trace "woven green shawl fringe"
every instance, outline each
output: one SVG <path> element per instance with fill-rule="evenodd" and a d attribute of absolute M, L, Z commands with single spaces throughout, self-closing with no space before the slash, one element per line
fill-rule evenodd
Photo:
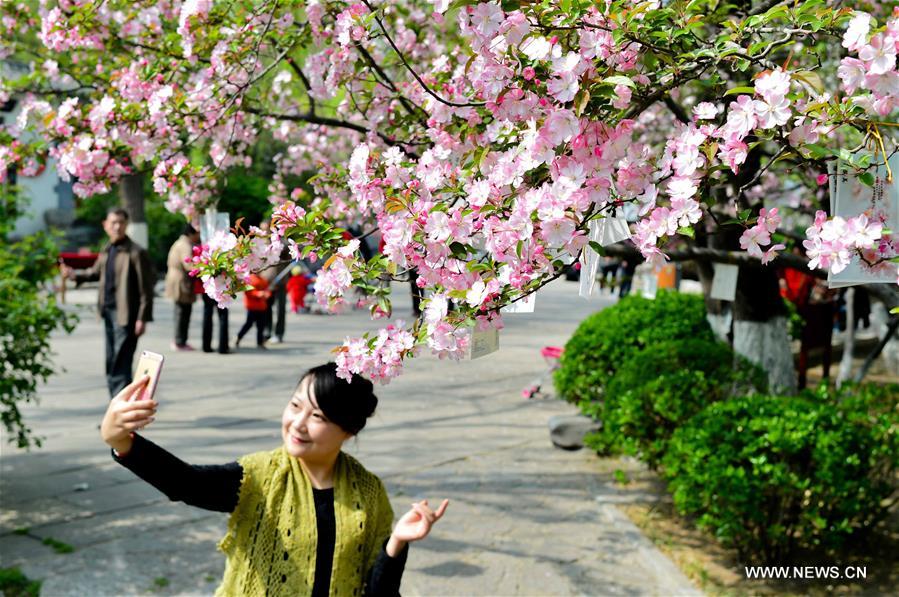
<path fill-rule="evenodd" d="M 311 593 L 314 581 L 317 539 L 317 529 L 312 487 L 298 460 L 290 456 L 283 446 L 275 450 L 250 454 L 240 459 L 243 475 L 238 504 L 230 517 L 227 533 L 218 546 L 227 556 L 224 578 L 215 594 L 221 596 L 250 596 L 307 595 Z M 391 530 L 393 512 L 383 485 L 379 478 L 365 469 L 356 459 L 341 452 L 337 460 L 334 475 L 334 501 L 336 525 L 336 538 L 330 585 L 330 595 L 350 597 L 362 595 L 366 578 Z"/>

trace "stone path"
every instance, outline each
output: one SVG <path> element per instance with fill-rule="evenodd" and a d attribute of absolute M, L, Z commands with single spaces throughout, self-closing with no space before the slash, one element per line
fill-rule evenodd
<path fill-rule="evenodd" d="M 570 405 L 554 400 L 524 401 L 519 392 L 544 370 L 540 347 L 563 344 L 582 318 L 609 303 L 610 298 L 579 299 L 575 284 L 559 280 L 540 293 L 534 315 L 507 315 L 499 352 L 474 361 L 444 363 L 427 355 L 408 362 L 406 375 L 380 390 L 377 416 L 348 448 L 385 481 L 396 511 L 404 512 L 415 498 L 451 498 L 449 512 L 426 541 L 412 546 L 402 588 L 406 595 L 685 595 L 698 593 L 677 568 L 647 540 L 613 504 L 635 498 L 611 483 L 613 465 L 587 452 L 563 452 L 550 446 L 546 424 L 550 416 L 575 411 Z M 3 443 L 0 461 L 0 567 L 19 565 L 29 577 L 43 580 L 43 595 L 212 594 L 220 579 L 224 557 L 214 549 L 226 525 L 226 516 L 173 503 L 111 460 L 98 435 L 97 427 L 107 402 L 102 367 L 103 344 L 101 327 L 87 308 L 97 291 L 85 289 L 69 293 L 69 303 L 83 315 L 75 334 L 54 338 L 57 362 L 67 369 L 41 389 L 41 406 L 27 409 L 28 423 L 46 437 L 44 448 L 25 453 Z M 171 304 L 159 299 L 155 321 L 138 348 L 166 353 L 167 359 L 158 393 L 161 411 L 145 435 L 191 463 L 222 463 L 253 451 L 275 447 L 280 442 L 279 416 L 302 370 L 328 360 L 331 348 L 363 327 L 377 327 L 361 312 L 338 316 L 295 315 L 288 321 L 287 342 L 264 352 L 248 347 L 235 354 L 174 353 L 168 349 L 172 324 Z M 75 547 L 72 553 L 58 554 L 42 541 L 52 539 Z M 244 320 L 239 306 L 231 314 L 232 333 Z M 199 344 L 199 316 L 195 312 L 190 341 Z M 411 308 L 398 285 L 398 313 Z"/>

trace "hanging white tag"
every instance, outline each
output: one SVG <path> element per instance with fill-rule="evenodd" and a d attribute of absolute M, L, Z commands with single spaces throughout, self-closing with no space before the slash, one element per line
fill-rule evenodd
<path fill-rule="evenodd" d="M 599 256 L 589 244 L 583 248 L 581 258 L 581 265 L 579 283 L 579 296 L 586 299 L 592 295 L 599 263 Z M 600 220 L 592 220 L 589 224 L 588 240 L 598 243 L 601 233 L 601 225 Z"/>
<path fill-rule="evenodd" d="M 524 313 L 533 313 L 536 299 L 536 292 L 533 293 L 501 308 L 501 313 L 513 314 Z"/>
<path fill-rule="evenodd" d="M 622 211 L 616 215 L 604 218 L 600 220 L 600 227 L 597 242 L 602 246 L 608 246 L 624 240 L 629 240 L 631 236 L 627 221 Z"/>
<path fill-rule="evenodd" d="M 719 300 L 730 301 L 734 301 L 735 297 L 739 267 L 731 264 L 714 263 L 714 276 L 710 293 L 710 298 Z"/>
<path fill-rule="evenodd" d="M 883 220 L 886 228 L 899 231 L 899 183 L 896 179 L 899 175 L 899 155 L 894 154 L 889 160 L 889 165 L 894 177 L 891 183 L 887 181 L 888 171 L 882 163 L 872 170 L 874 177 L 874 186 L 867 186 L 855 172 L 845 172 L 845 165 L 841 168 L 845 173 L 838 177 L 835 196 L 832 202 L 832 214 L 846 219 L 866 214 L 870 221 Z M 857 255 L 853 253 L 847 266 L 840 273 L 828 275 L 828 287 L 839 288 L 858 284 L 873 283 L 886 283 L 895 284 L 898 266 L 890 263 L 881 263 L 874 267 L 869 266 Z"/>
<path fill-rule="evenodd" d="M 475 328 L 471 328 L 469 355 L 470 360 L 482 357 L 499 350 L 499 342 L 498 329 L 492 328 L 483 331 L 479 331 Z"/>

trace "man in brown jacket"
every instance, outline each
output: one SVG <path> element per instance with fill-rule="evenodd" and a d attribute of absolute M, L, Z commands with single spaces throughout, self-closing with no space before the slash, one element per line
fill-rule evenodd
<path fill-rule="evenodd" d="M 127 211 L 121 208 L 111 208 L 102 224 L 110 242 L 101 250 L 97 260 L 91 268 L 77 272 L 64 267 L 61 273 L 79 284 L 86 281 L 99 281 L 98 310 L 105 323 L 106 339 L 106 371 L 108 388 L 111 398 L 132 381 L 133 358 L 139 337 L 145 332 L 147 322 L 152 321 L 153 290 L 155 276 L 147 250 L 133 242 L 125 233 L 129 217 Z"/>
<path fill-rule="evenodd" d="M 171 247 L 167 259 L 167 270 L 165 280 L 165 296 L 172 299 L 174 303 L 174 340 L 172 348 L 181 351 L 195 350 L 187 342 L 192 306 L 196 298 L 194 287 L 195 279 L 188 274 L 195 267 L 186 261 L 193 256 L 193 248 L 200 240 L 200 234 L 193 226 L 187 223 L 182 234 Z"/>

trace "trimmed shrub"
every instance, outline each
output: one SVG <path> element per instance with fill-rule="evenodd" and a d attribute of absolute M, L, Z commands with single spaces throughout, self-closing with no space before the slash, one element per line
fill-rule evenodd
<path fill-rule="evenodd" d="M 603 423 L 602 429 L 587 438 L 587 445 L 601 453 L 624 453 L 640 457 L 652 468 L 656 468 L 672 433 L 691 417 L 711 403 L 739 395 L 766 391 L 766 376 L 763 370 L 736 354 L 724 343 L 693 339 L 662 342 L 636 354 L 624 363 L 609 383 L 600 407 L 590 412 Z"/>
<path fill-rule="evenodd" d="M 706 320 L 705 306 L 701 296 L 669 292 L 659 292 L 654 300 L 632 295 L 628 296 L 615 305 L 593 314 L 583 321 L 569 340 L 554 379 L 558 394 L 570 402 L 579 403 L 600 400 L 605 387 L 617 370 L 629 357 L 647 347 L 664 341 L 691 338 L 714 340 L 712 331 Z"/>
<path fill-rule="evenodd" d="M 895 491 L 899 456 L 899 437 L 896 433 L 897 417 L 894 393 L 891 406 L 881 408 L 875 416 L 871 408 L 877 397 L 849 398 L 838 404 L 802 397 L 751 396 L 713 403 L 673 434 L 662 462 L 676 508 L 683 514 L 694 517 L 698 525 L 713 532 L 722 542 L 735 548 L 743 560 L 788 564 L 798 548 L 838 549 L 848 538 L 870 529 L 886 512 L 885 500 Z"/>

